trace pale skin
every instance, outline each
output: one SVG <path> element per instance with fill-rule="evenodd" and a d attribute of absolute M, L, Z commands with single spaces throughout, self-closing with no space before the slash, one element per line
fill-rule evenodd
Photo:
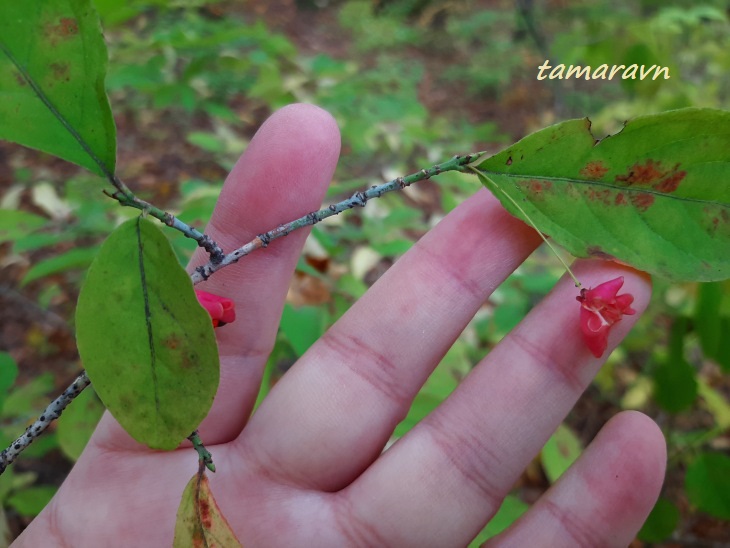
<path fill-rule="evenodd" d="M 578 291 L 567 277 L 482 361 L 441 406 L 384 454 L 380 453 L 428 375 L 488 296 L 541 242 L 534 230 L 509 216 L 475 180 L 475 193 L 415 245 L 310 349 L 278 383 L 250 420 L 266 358 L 272 348 L 289 281 L 308 231 L 299 230 L 223 270 L 198 287 L 236 300 L 238 320 L 216 331 L 221 357 L 221 383 L 213 408 L 199 430 L 219 470 L 209 475 L 213 492 L 235 532 L 246 547 L 305 546 L 452 547 L 467 545 L 497 510 L 504 497 L 583 392 L 608 356 L 595 360 L 580 338 Z M 108 413 L 57 495 L 13 546 L 170 546 L 181 492 L 197 469 L 197 455 L 189 446 L 170 453 L 153 452 L 132 441 Z M 666 457 L 664 437 L 654 422 L 638 412 L 624 412 L 608 422 L 574 466 L 514 526 L 490 541 L 489 546 L 627 547 L 652 508 L 662 486 Z M 325 111 L 309 105 L 294 105 L 275 113 L 258 132 L 228 178 L 206 231 L 228 251 L 270 228 L 319 207 L 337 162 L 340 140 L 336 123 Z M 609 339 L 609 351 L 619 343 L 647 305 L 651 289 L 646 276 L 613 263 L 586 261 L 575 263 L 575 273 L 587 288 L 622 275 L 638 312 L 615 325 Z M 200 250 L 189 264 L 189 271 L 207 259 Z"/>

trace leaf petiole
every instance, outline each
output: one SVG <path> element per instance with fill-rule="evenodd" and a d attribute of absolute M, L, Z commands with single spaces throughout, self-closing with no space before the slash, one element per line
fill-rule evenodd
<path fill-rule="evenodd" d="M 468 168 L 475 172 L 482 183 L 489 188 L 494 193 L 498 192 L 505 196 L 520 212 L 528 222 L 536 231 L 562 264 L 571 278 L 572 278 L 577 289 L 583 286 L 552 244 L 539 229 L 522 207 L 506 192 L 493 181 L 487 177 L 479 170 L 469 164 Z"/>
<path fill-rule="evenodd" d="M 199 461 L 202 466 L 204 464 L 207 469 L 214 473 L 215 473 L 216 469 L 211 453 L 205 448 L 197 430 L 188 436 L 188 440 L 193 444 L 193 447 L 199 455 Z"/>

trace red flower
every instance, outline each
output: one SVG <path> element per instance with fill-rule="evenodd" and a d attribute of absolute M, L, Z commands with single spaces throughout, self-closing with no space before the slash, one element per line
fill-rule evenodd
<path fill-rule="evenodd" d="M 603 283 L 592 289 L 581 289 L 581 295 L 575 298 L 581 303 L 580 320 L 581 329 L 586 344 L 595 357 L 600 358 L 606 350 L 608 336 L 611 326 L 620 321 L 623 315 L 632 315 L 636 313 L 630 306 L 635 298 L 630 294 L 616 295 L 624 282 L 624 277 L 619 277 L 613 280 Z"/>
<path fill-rule="evenodd" d="M 235 303 L 230 299 L 222 297 L 200 290 L 195 290 L 196 296 L 200 304 L 210 314 L 214 328 L 233 322 L 235 319 Z"/>

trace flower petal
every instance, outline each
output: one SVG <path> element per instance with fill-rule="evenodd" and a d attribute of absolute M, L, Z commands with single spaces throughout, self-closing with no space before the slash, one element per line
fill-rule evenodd
<path fill-rule="evenodd" d="M 230 299 L 222 297 L 200 290 L 195 290 L 196 296 L 199 302 L 206 310 L 210 314 L 214 328 L 235 321 L 235 303 Z"/>
<path fill-rule="evenodd" d="M 623 315 L 631 315 L 636 312 L 630 306 L 635 298 L 630 294 L 617 295 L 624 282 L 624 277 L 619 277 L 589 289 L 582 289 L 580 294 L 576 299 L 581 303 L 580 322 L 581 329 L 585 343 L 594 356 L 598 358 L 602 356 L 607 347 L 607 341 L 611 326 L 620 321 Z"/>

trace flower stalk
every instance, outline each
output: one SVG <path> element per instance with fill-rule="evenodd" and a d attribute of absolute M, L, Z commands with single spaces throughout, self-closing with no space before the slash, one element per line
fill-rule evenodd
<path fill-rule="evenodd" d="M 493 192 L 498 192 L 507 198 L 518 210 L 535 230 L 541 238 L 548 246 L 561 263 L 569 275 L 573 280 L 576 287 L 579 288 L 583 286 L 574 274 L 567 263 L 563 259 L 557 250 L 539 229 L 522 207 L 505 191 L 475 167 L 469 166 L 471 170 L 475 172 L 483 183 L 491 188 Z"/>

